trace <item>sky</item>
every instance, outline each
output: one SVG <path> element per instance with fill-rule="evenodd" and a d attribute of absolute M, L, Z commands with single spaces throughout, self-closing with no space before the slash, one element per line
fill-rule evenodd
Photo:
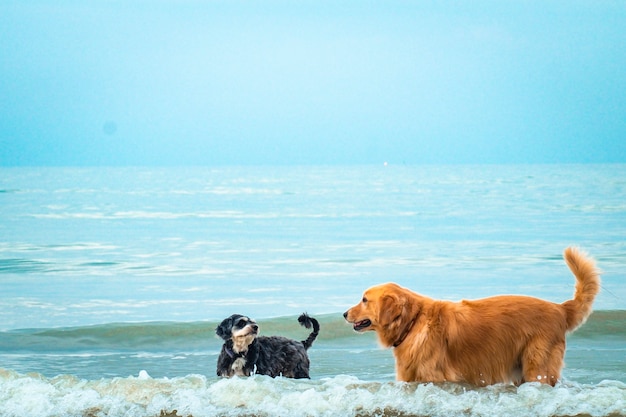
<path fill-rule="evenodd" d="M 470 1 L 272 0 L 75 0 L 3 0 L 0 4 L 0 166 L 108 166 L 360 164 L 622 163 L 626 163 L 626 2 L 602 0 L 474 0 Z"/>

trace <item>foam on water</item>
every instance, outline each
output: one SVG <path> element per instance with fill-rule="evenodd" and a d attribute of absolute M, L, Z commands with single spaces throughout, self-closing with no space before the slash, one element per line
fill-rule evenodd
<path fill-rule="evenodd" d="M 28 415 L 33 417 L 54 416 L 157 416 L 176 413 L 180 416 L 295 416 L 489 416 L 493 415 L 542 416 L 626 416 L 626 384 L 616 381 L 605 381 L 595 385 L 583 385 L 572 383 L 560 383 L 554 388 L 537 384 L 525 384 L 520 387 L 505 385 L 477 388 L 455 384 L 412 384 L 393 382 L 367 382 L 351 376 L 341 375 L 320 380 L 295 380 L 257 376 L 249 378 L 218 379 L 195 375 L 176 378 L 151 378 L 146 371 L 140 371 L 136 377 L 90 380 L 81 380 L 71 376 L 60 376 L 50 379 L 37 374 L 22 375 L 11 371 L 0 370 L 0 414 L 7 417 Z"/>

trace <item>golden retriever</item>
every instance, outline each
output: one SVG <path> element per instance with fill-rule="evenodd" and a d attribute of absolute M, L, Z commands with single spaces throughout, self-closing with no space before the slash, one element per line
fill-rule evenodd
<path fill-rule="evenodd" d="M 591 313 L 593 301 L 600 288 L 600 277 L 594 261 L 571 246 L 564 251 L 565 261 L 576 278 L 574 298 L 561 304 L 525 296 L 505 295 L 476 300 L 455 302 L 436 300 L 420 295 L 393 283 L 378 285 L 366 290 L 361 302 L 344 313 L 345 318 L 357 332 L 375 331 L 383 347 L 393 347 L 396 364 L 396 378 L 401 381 L 438 382 L 465 382 L 479 386 L 502 383 L 538 382 L 553 385 L 559 380 L 566 346 L 566 333 L 571 332 L 584 323 Z"/>

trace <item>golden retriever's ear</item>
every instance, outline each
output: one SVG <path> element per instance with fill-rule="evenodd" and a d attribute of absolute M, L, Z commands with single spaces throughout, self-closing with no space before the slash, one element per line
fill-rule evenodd
<path fill-rule="evenodd" d="M 396 346 L 402 342 L 413 325 L 415 321 L 417 312 L 405 297 L 393 294 L 383 296 L 381 299 L 379 317 L 380 330 L 378 331 L 379 339 L 385 347 Z"/>
<path fill-rule="evenodd" d="M 402 303 L 398 296 L 394 295 L 386 295 L 381 298 L 380 302 L 379 319 L 379 323 L 383 326 L 388 326 L 398 319 L 402 314 Z"/>

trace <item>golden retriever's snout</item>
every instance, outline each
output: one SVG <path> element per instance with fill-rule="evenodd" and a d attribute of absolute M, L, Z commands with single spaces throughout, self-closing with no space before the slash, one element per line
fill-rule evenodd
<path fill-rule="evenodd" d="M 349 323 L 353 325 L 353 329 L 358 332 L 364 331 L 364 330 L 369 328 L 372 324 L 372 322 L 368 319 L 357 320 L 353 319 L 350 318 L 350 309 L 343 314 L 345 320 Z"/>
<path fill-rule="evenodd" d="M 358 332 L 362 331 L 370 327 L 371 326 L 371 322 L 369 319 L 365 319 L 365 320 L 358 321 L 354 323 L 353 324 L 353 329 Z"/>

